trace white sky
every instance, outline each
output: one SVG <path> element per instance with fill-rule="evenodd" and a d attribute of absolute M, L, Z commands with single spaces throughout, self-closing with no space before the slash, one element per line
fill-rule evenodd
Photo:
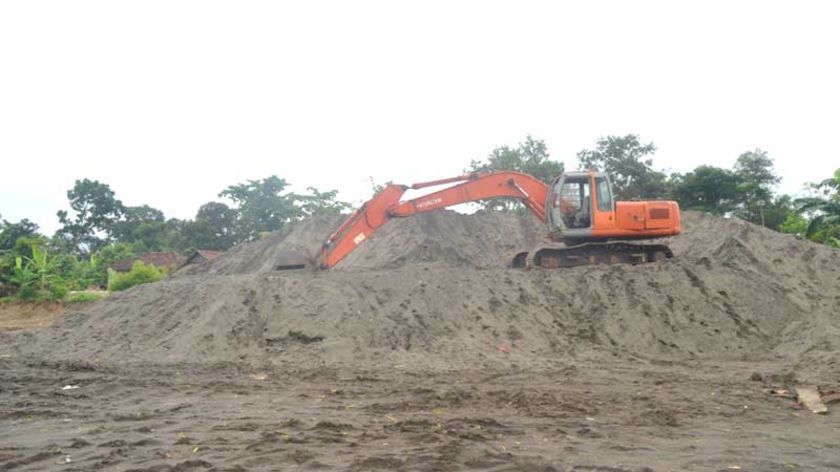
<path fill-rule="evenodd" d="M 57 228 L 56 210 L 66 207 L 66 192 L 78 177 L 104 180 L 127 205 L 149 204 L 174 217 L 189 218 L 228 185 L 275 174 L 292 182 L 295 188 L 339 189 L 341 199 L 359 202 L 370 195 L 369 179 L 407 183 L 455 175 L 500 144 L 516 144 L 528 133 L 545 140 L 553 157 L 575 168 L 574 155 L 603 135 L 636 133 L 657 144 L 656 166 L 683 172 L 702 164 L 730 167 L 739 153 L 757 147 L 768 150 L 783 178 L 782 192 L 799 192 L 804 182 L 826 179 L 840 163 L 836 142 L 840 134 L 840 2 L 701 1 L 476 2 L 226 2 L 169 0 L 124 2 L 8 1 L 0 4 L 0 214 L 9 221 L 29 217 L 50 233 Z"/>

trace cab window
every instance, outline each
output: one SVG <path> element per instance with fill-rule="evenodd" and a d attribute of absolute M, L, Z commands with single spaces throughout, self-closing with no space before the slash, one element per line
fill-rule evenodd
<path fill-rule="evenodd" d="M 571 179 L 564 181 L 563 185 L 559 187 L 554 206 L 558 208 L 560 214 L 563 221 L 563 225 L 568 228 L 588 228 L 591 224 L 591 198 L 589 181 L 586 179 Z"/>
<path fill-rule="evenodd" d="M 613 211 L 613 202 L 609 182 L 605 177 L 600 177 L 596 179 L 596 196 L 598 203 L 598 207 L 599 211 Z"/>

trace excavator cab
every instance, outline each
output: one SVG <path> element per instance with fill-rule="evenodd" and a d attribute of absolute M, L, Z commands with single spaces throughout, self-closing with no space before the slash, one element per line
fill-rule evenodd
<path fill-rule="evenodd" d="M 593 228 L 603 228 L 611 223 L 614 219 L 614 204 L 612 196 L 612 189 L 608 175 L 596 172 L 567 172 L 556 178 L 550 187 L 546 210 L 550 231 L 555 239 L 565 239 L 588 238 L 593 235 Z"/>

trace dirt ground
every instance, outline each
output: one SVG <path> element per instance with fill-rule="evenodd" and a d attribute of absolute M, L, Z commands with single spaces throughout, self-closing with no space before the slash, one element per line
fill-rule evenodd
<path fill-rule="evenodd" d="M 28 365 L 8 358 L 0 360 L 0 470 L 244 471 L 249 470 L 448 471 L 458 470 L 575 471 L 686 471 L 731 470 L 759 471 L 832 470 L 840 469 L 840 415 L 816 415 L 798 408 L 795 400 L 771 396 L 767 389 L 795 381 L 789 370 L 776 362 L 660 362 L 648 359 L 591 361 L 544 372 L 509 369 L 417 374 L 397 370 L 355 371 L 325 369 L 294 372 L 267 369 L 253 370 L 234 365 L 103 368 L 74 363 Z"/>
<path fill-rule="evenodd" d="M 542 228 L 528 217 L 508 214 L 461 215 L 441 212 L 392 223 L 330 272 L 278 272 L 273 268 L 279 252 L 292 248 L 313 252 L 338 222 L 334 219 L 312 219 L 156 283 L 132 288 L 58 319 L 53 325 L 0 333 L 0 470 L 227 471 L 275 470 L 530 471 L 775 471 L 840 469 L 840 403 L 830 403 L 827 415 L 803 410 L 789 392 L 799 386 L 840 386 L 840 252 L 742 222 L 685 212 L 684 234 L 669 241 L 676 257 L 660 263 L 525 271 L 504 267 L 510 253 L 540 244 Z"/>
<path fill-rule="evenodd" d="M 65 305 L 60 303 L 27 303 L 10 302 L 6 303 L 0 303 L 0 331 L 8 331 L 49 326 L 62 316 L 65 312 Z"/>

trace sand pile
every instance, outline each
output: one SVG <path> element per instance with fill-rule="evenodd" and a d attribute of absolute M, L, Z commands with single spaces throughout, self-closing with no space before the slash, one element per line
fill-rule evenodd
<path fill-rule="evenodd" d="M 331 272 L 275 272 L 273 268 L 277 252 L 294 247 L 314 254 L 339 221 L 328 218 L 310 220 L 260 241 L 238 247 L 197 270 L 120 293 L 43 331 L 20 334 L 5 347 L 21 355 L 100 362 L 241 362 L 299 367 L 352 365 L 361 368 L 392 366 L 444 369 L 509 364 L 539 368 L 580 357 L 605 355 L 698 357 L 741 356 L 785 356 L 828 363 L 836 362 L 840 287 L 840 252 L 738 221 L 685 212 L 684 234 L 669 241 L 676 257 L 666 262 L 641 266 L 599 266 L 560 270 L 515 270 L 506 267 L 513 252 L 540 244 L 543 228 L 531 216 L 493 213 L 470 215 L 440 212 L 391 222 Z"/>
<path fill-rule="evenodd" d="M 430 262 L 465 268 L 507 267 L 515 253 L 541 243 L 545 238 L 544 225 L 530 216 L 506 215 L 490 212 L 481 212 L 471 215 L 464 215 L 449 211 L 442 211 L 411 218 L 392 220 L 371 239 L 347 256 L 334 270 L 390 269 L 408 264 Z M 323 242 L 341 223 L 345 216 L 313 218 L 285 228 L 261 240 L 236 247 L 205 265 L 191 268 L 177 275 L 211 274 L 220 275 L 275 273 L 276 262 L 283 252 L 293 250 L 309 255 L 311 259 L 316 260 Z"/>

